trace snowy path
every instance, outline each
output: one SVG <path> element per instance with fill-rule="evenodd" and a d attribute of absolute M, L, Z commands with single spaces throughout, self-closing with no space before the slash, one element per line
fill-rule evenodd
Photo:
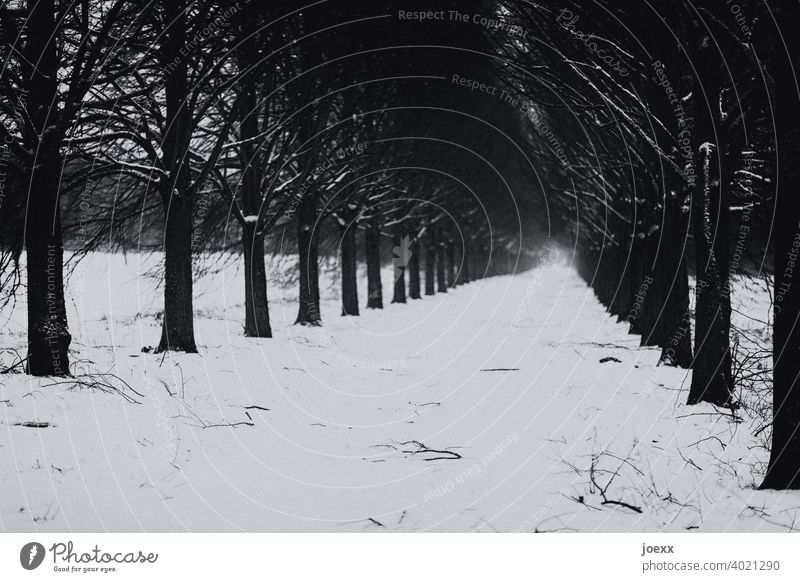
<path fill-rule="evenodd" d="M 258 341 L 241 337 L 235 278 L 220 278 L 198 299 L 198 337 L 203 356 L 140 354 L 140 346 L 156 341 L 159 327 L 151 304 L 125 305 L 139 281 L 115 262 L 114 269 L 85 271 L 83 302 L 74 305 L 75 346 L 100 369 L 112 369 L 142 395 L 140 405 L 127 404 L 118 395 L 41 386 L 22 375 L 4 376 L 0 402 L 0 526 L 1 530 L 224 531 L 541 531 L 784 530 L 793 522 L 800 496 L 754 492 L 750 464 L 764 460 L 761 451 L 749 449 L 752 430 L 703 408 L 685 408 L 684 371 L 656 367 L 657 350 L 640 350 L 625 326 L 609 318 L 583 282 L 567 267 L 550 267 L 521 275 L 478 281 L 449 293 L 365 313 L 359 318 L 340 318 L 334 295 L 326 300 L 322 330 L 290 326 L 297 305 L 290 298 L 270 297 L 276 338 Z M 20 329 L 10 325 L 2 338 L 20 340 Z M 49 429 L 13 425 L 25 421 L 49 422 Z M 151 300 L 152 292 L 140 287 L 136 296 Z M 594 488 L 588 472 L 595 458 Z"/>

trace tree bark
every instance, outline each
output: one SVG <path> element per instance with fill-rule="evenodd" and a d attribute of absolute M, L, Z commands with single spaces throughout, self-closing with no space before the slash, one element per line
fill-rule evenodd
<path fill-rule="evenodd" d="M 308 193 L 300 202 L 296 211 L 299 267 L 299 309 L 296 324 L 315 326 L 321 326 L 319 291 L 318 243 L 316 228 L 316 196 Z"/>
<path fill-rule="evenodd" d="M 446 246 L 447 268 L 447 284 L 450 289 L 456 287 L 456 265 L 455 246 L 453 241 L 447 241 Z"/>
<path fill-rule="evenodd" d="M 462 280 L 465 284 L 470 282 L 472 278 L 470 259 L 471 251 L 469 242 L 465 240 L 463 250 L 463 276 Z"/>
<path fill-rule="evenodd" d="M 357 284 L 356 224 L 352 221 L 349 225 L 342 227 L 341 257 L 342 291 L 342 316 L 359 316 L 359 310 Z"/>
<path fill-rule="evenodd" d="M 244 39 L 238 50 L 237 54 L 239 70 L 243 74 L 239 84 L 241 101 L 238 113 L 240 138 L 239 155 L 242 177 L 241 188 L 242 192 L 241 199 L 242 211 L 246 218 L 246 222 L 242 227 L 242 240 L 245 269 L 245 325 L 244 332 L 247 337 L 272 338 L 267 293 L 267 277 L 264 253 L 264 235 L 257 232 L 260 226 L 259 216 L 262 203 L 260 189 L 261 175 L 257 160 L 259 127 L 257 91 L 257 78 L 250 70 L 258 56 L 258 36 L 249 26 L 243 26 L 240 31 Z"/>
<path fill-rule="evenodd" d="M 408 240 L 402 229 L 398 229 L 393 238 L 394 245 L 393 254 L 393 266 L 394 288 L 392 303 L 406 303 L 405 272 L 407 268 L 409 259 L 408 248 Z"/>
<path fill-rule="evenodd" d="M 614 288 L 613 297 L 609 309 L 610 313 L 616 316 L 618 321 L 625 321 L 631 312 L 631 284 L 629 280 L 630 272 L 626 253 L 616 242 L 610 252 L 613 256 L 614 272 Z"/>
<path fill-rule="evenodd" d="M 420 264 L 420 260 L 419 253 L 422 247 L 415 238 L 410 244 L 408 262 L 409 284 L 409 297 L 412 299 L 421 299 Z"/>
<path fill-rule="evenodd" d="M 629 259 L 630 275 L 628 281 L 630 294 L 632 298 L 630 310 L 627 319 L 630 325 L 629 333 L 633 335 L 641 335 L 645 329 L 643 319 L 644 301 L 652 283 L 652 278 L 645 268 L 646 261 L 644 250 L 644 240 L 634 233 L 631 243 L 631 250 Z"/>
<path fill-rule="evenodd" d="M 694 404 L 703 401 L 722 406 L 732 406 L 733 386 L 729 340 L 731 311 L 729 289 L 729 207 L 727 185 L 722 183 L 721 153 L 715 143 L 718 130 L 717 99 L 720 93 L 719 70 L 719 55 L 712 40 L 700 38 L 695 58 L 697 69 L 693 91 L 695 115 L 694 140 L 698 177 L 692 203 L 693 224 L 697 273 L 695 323 L 695 349 L 692 379 L 688 404 Z"/>
<path fill-rule="evenodd" d="M 248 224 L 243 229 L 243 237 L 242 241 L 245 266 L 245 335 L 251 337 L 272 338 L 272 333 L 268 306 L 264 249 L 264 237 L 257 234 L 255 226 Z"/>
<path fill-rule="evenodd" d="M 192 245 L 191 239 L 192 221 L 192 212 L 191 201 L 174 195 L 171 200 L 165 200 L 167 216 L 165 226 L 165 275 L 164 296 L 165 300 L 162 327 L 162 333 L 157 353 L 169 350 L 191 353 L 197 352 L 194 336 L 192 292 Z"/>
<path fill-rule="evenodd" d="M 463 284 L 463 269 L 464 265 L 463 240 L 461 245 L 453 244 L 454 250 L 454 261 L 455 267 L 454 282 L 454 286 L 458 286 Z"/>
<path fill-rule="evenodd" d="M 436 275 L 436 243 L 432 233 L 428 233 L 424 239 L 425 255 L 425 295 L 435 295 Z"/>
<path fill-rule="evenodd" d="M 664 253 L 668 251 L 664 248 L 673 242 L 664 240 L 656 234 L 648 235 L 644 242 L 646 267 L 649 286 L 643 302 L 642 317 L 641 316 L 642 329 L 641 346 L 662 346 L 666 343 L 664 331 L 665 282 L 664 277 Z"/>
<path fill-rule="evenodd" d="M 28 339 L 27 372 L 35 376 L 70 376 L 68 350 L 71 342 L 65 306 L 63 270 L 63 248 L 59 199 L 59 178 L 62 166 L 57 146 L 41 144 L 36 155 L 37 168 L 33 170 L 25 228 L 28 314 Z"/>
<path fill-rule="evenodd" d="M 164 142 L 164 150 L 169 177 L 161 183 L 161 194 L 166 216 L 164 241 L 165 253 L 165 298 L 161 339 L 157 349 L 158 353 L 169 350 L 196 353 L 193 323 L 192 270 L 192 232 L 193 204 L 188 163 L 192 118 L 192 114 L 187 105 L 188 92 L 187 67 L 185 58 L 186 32 L 185 0 L 164 0 L 167 28 L 163 36 L 162 63 L 165 73 L 166 131 Z"/>
<path fill-rule="evenodd" d="M 597 264 L 594 270 L 594 289 L 597 296 L 601 303 L 608 308 L 609 313 L 613 313 L 612 308 L 614 293 L 614 287 L 616 268 L 615 256 L 610 243 L 606 243 L 597 258 Z"/>
<path fill-rule="evenodd" d="M 35 376 L 70 376 L 68 351 L 71 341 L 65 307 L 63 271 L 63 248 L 59 191 L 62 162 L 59 145 L 60 140 L 54 131 L 57 124 L 57 82 L 58 60 L 55 44 L 56 14 L 54 0 L 29 1 L 28 37 L 25 47 L 26 108 L 30 115 L 32 130 L 25 135 L 26 147 L 35 154 L 30 169 L 30 187 L 25 218 L 25 244 L 26 248 L 28 341 L 27 372 Z"/>
<path fill-rule="evenodd" d="M 701 401 L 709 402 L 722 406 L 731 404 L 733 389 L 729 343 L 730 319 L 730 302 L 728 286 L 728 272 L 727 249 L 718 241 L 724 238 L 724 245 L 728 244 L 727 229 L 722 223 L 728 219 L 727 201 L 712 200 L 713 168 L 715 164 L 712 159 L 716 154 L 716 149 L 708 143 L 701 155 L 701 176 L 699 182 L 701 191 L 696 194 L 693 206 L 697 273 L 695 323 L 695 349 L 692 380 L 688 404 L 695 404 Z"/>
<path fill-rule="evenodd" d="M 436 249 L 437 251 L 436 263 L 437 289 L 439 293 L 447 293 L 446 270 L 446 257 L 445 259 L 446 252 L 444 243 L 436 241 L 438 242 Z"/>
<path fill-rule="evenodd" d="M 484 278 L 492 276 L 491 269 L 491 257 L 488 249 L 482 246 L 478 246 L 476 255 L 478 260 L 478 264 L 477 273 L 480 278 Z"/>
<path fill-rule="evenodd" d="M 367 265 L 368 293 L 367 309 L 383 309 L 381 272 L 381 260 L 380 256 L 381 238 L 380 229 L 374 225 L 370 225 L 366 228 L 364 236 L 366 261 Z"/>
<path fill-rule="evenodd" d="M 684 368 L 689 368 L 692 362 L 691 329 L 689 306 L 689 297 L 688 274 L 685 243 L 688 239 L 688 216 L 681 210 L 682 205 L 676 193 L 667 192 L 664 199 L 665 218 L 664 223 L 665 233 L 662 241 L 661 280 L 664 287 L 662 295 L 666 298 L 663 313 L 663 338 L 660 364 Z"/>
<path fill-rule="evenodd" d="M 773 414 L 771 452 L 766 475 L 760 489 L 800 489 L 800 360 L 800 285 L 793 275 L 797 270 L 797 256 L 800 244 L 800 175 L 797 171 L 797 161 L 800 156 L 800 103 L 794 81 L 794 72 L 800 59 L 800 41 L 796 33 L 800 28 L 800 8 L 796 3 L 788 2 L 781 5 L 775 15 L 781 34 L 774 37 L 783 39 L 776 49 L 774 70 L 771 75 L 775 80 L 775 101 L 776 137 L 779 155 L 776 179 L 774 237 L 774 270 L 773 381 Z"/>

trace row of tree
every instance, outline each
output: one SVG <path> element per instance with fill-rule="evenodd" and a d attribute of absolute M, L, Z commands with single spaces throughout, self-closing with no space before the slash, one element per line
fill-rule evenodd
<path fill-rule="evenodd" d="M 800 240 L 800 208 L 796 191 L 800 105 L 798 84 L 800 5 L 794 1 L 754 2 L 660 2 L 631 6 L 602 1 L 588 5 L 579 2 L 539 3 L 508 1 L 501 3 L 508 20 L 527 32 L 531 42 L 498 37 L 499 75 L 542 113 L 536 116 L 539 133 L 543 127 L 558 138 L 541 140 L 556 171 L 547 177 L 551 213 L 558 225 L 554 230 L 575 247 L 577 268 L 612 314 L 629 323 L 631 333 L 641 335 L 641 345 L 661 347 L 661 364 L 693 369 L 688 403 L 708 402 L 725 408 L 737 408 L 731 353 L 731 277 L 773 275 L 773 411 L 771 456 L 763 488 L 800 488 L 800 326 L 800 290 L 792 278 Z M 690 274 L 695 276 L 694 311 L 690 311 Z"/>
<path fill-rule="evenodd" d="M 422 296 L 419 258 L 424 257 L 425 292 L 490 274 L 514 272 L 534 265 L 535 244 L 549 237 L 574 248 L 577 267 L 603 303 L 649 346 L 661 347 L 663 364 L 693 369 L 689 401 L 736 407 L 731 352 L 731 274 L 774 274 L 774 413 L 772 454 L 764 487 L 800 488 L 800 330 L 800 293 L 792 278 L 799 245 L 800 205 L 793 191 L 800 174 L 792 165 L 798 151 L 798 2 L 659 2 L 630 7 L 603 0 L 594 3 L 506 0 L 377 2 L 366 6 L 328 0 L 313 3 L 197 0 L 12 0 L 0 7 L 2 156 L 0 296 L 7 305 L 26 284 L 28 319 L 27 371 L 34 375 L 68 375 L 70 340 L 64 297 L 64 257 L 74 261 L 89 251 L 136 247 L 164 250 L 164 313 L 159 350 L 196 351 L 191 287 L 204 251 L 238 250 L 245 265 L 245 335 L 271 337 L 265 256 L 286 236 L 297 244 L 298 324 L 320 325 L 319 255 L 339 256 L 343 315 L 357 316 L 357 233 L 362 232 L 368 279 L 367 307 L 381 307 L 381 237 L 393 238 L 394 300 Z M 690 276 L 695 275 L 694 311 L 690 311 Z M 436 9 L 436 18 L 408 18 Z"/>
<path fill-rule="evenodd" d="M 419 246 L 425 248 L 428 292 L 433 284 L 432 272 L 454 284 L 456 260 L 461 279 L 514 267 L 513 242 L 521 239 L 496 203 L 487 204 L 501 173 L 475 151 L 472 168 L 464 172 L 463 151 L 453 148 L 471 129 L 466 122 L 454 123 L 454 96 L 440 92 L 433 83 L 461 57 L 446 52 L 433 64 L 384 13 L 386 7 L 356 8 L 333 3 L 267 5 L 258 1 L 160 0 L 144 4 L 127 0 L 5 1 L 0 12 L 3 59 L 0 114 L 6 179 L 2 204 L 3 299 L 10 302 L 24 281 L 27 293 L 28 329 L 26 368 L 31 375 L 69 375 L 70 336 L 64 297 L 65 247 L 70 262 L 90 251 L 134 247 L 163 249 L 164 318 L 158 350 L 196 352 L 192 289 L 201 251 L 239 248 L 245 265 L 245 335 L 270 338 L 265 243 L 286 236 L 297 242 L 299 297 L 298 324 L 320 325 L 319 244 L 337 243 L 342 273 L 342 314 L 359 315 L 356 278 L 356 232 L 364 231 L 369 284 L 368 307 L 382 307 L 380 237 L 389 235 L 409 262 L 396 268 L 395 301 L 402 301 L 407 270 L 411 297 L 419 296 Z M 443 34 L 420 27 L 410 33 L 420 46 L 426 36 Z"/>

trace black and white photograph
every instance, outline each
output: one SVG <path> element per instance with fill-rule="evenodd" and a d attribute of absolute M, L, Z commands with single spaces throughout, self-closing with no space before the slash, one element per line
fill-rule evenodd
<path fill-rule="evenodd" d="M 117 579 L 161 579 L 200 534 L 239 534 L 208 553 L 208 565 L 235 560 L 237 541 L 270 548 L 268 533 L 306 549 L 309 563 L 318 546 L 378 544 L 393 557 L 368 576 L 329 567 L 333 580 L 392 580 L 395 561 L 424 579 L 484 579 L 495 565 L 458 575 L 446 563 L 491 558 L 496 538 L 542 556 L 562 551 L 561 571 L 531 565 L 525 575 L 556 580 L 587 566 L 570 554 L 570 545 L 617 544 L 620 571 L 596 565 L 597 579 L 683 578 L 783 580 L 800 573 L 781 535 L 800 530 L 800 0 L 0 0 L 0 573 L 7 580 L 78 574 Z M 415 549 L 446 542 L 434 562 L 444 578 L 413 559 Z M 724 551 L 732 534 L 746 534 L 748 553 Z M 709 539 L 716 549 L 687 557 Z M 247 575 L 262 580 L 269 565 Z"/>

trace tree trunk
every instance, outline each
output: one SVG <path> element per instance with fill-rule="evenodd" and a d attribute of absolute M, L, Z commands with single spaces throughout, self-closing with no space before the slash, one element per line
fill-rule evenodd
<path fill-rule="evenodd" d="M 649 286 L 644 298 L 641 321 L 642 321 L 642 328 L 641 346 L 662 346 L 666 343 L 664 329 L 665 284 L 664 277 L 664 253 L 668 251 L 664 248 L 672 243 L 672 241 L 665 241 L 655 233 L 645 238 L 645 257 Z M 667 277 L 673 277 L 670 273 Z"/>
<path fill-rule="evenodd" d="M 248 74 L 243 73 L 250 70 L 258 56 L 258 37 L 250 27 L 242 26 L 241 33 L 245 39 L 237 50 L 239 70 L 242 74 L 239 85 L 241 101 L 238 113 L 240 138 L 239 153 L 240 165 L 242 173 L 241 188 L 241 201 L 242 211 L 247 218 L 242 228 L 242 240 L 245 269 L 245 336 L 272 338 L 267 295 L 267 278 L 264 251 L 264 235 L 257 235 L 260 224 L 259 216 L 262 204 L 260 188 L 261 172 L 257 162 L 259 126 L 258 115 L 258 101 L 256 95 L 256 79 L 252 72 Z"/>
<path fill-rule="evenodd" d="M 491 269 L 491 256 L 488 248 L 481 246 L 479 246 L 476 254 L 478 258 L 478 276 L 482 278 L 490 277 L 492 276 Z"/>
<path fill-rule="evenodd" d="M 356 228 L 356 223 L 352 222 L 348 226 L 342 227 L 341 259 L 342 285 L 342 316 L 359 316 L 359 310 L 357 284 Z"/>
<path fill-rule="evenodd" d="M 264 237 L 257 235 L 255 225 L 247 225 L 243 229 L 243 250 L 245 266 L 245 336 L 252 337 L 272 338 L 272 333 L 270 323 L 267 295 L 266 272 L 264 253 Z"/>
<path fill-rule="evenodd" d="M 436 244 L 431 232 L 425 238 L 424 242 L 425 252 L 425 295 L 435 295 L 436 259 Z"/>
<path fill-rule="evenodd" d="M 454 288 L 456 285 L 456 267 L 455 246 L 452 241 L 448 241 L 446 245 L 447 267 L 447 283 L 449 288 Z"/>
<path fill-rule="evenodd" d="M 800 101 L 795 87 L 793 62 L 800 62 L 800 42 L 796 34 L 800 26 L 800 6 L 786 2 L 775 14 L 783 41 L 776 50 L 775 69 L 772 75 L 776 82 L 775 93 L 776 142 L 780 147 L 776 179 L 774 237 L 775 274 L 774 281 L 773 374 L 773 415 L 771 452 L 766 475 L 760 489 L 800 489 L 800 371 L 800 286 L 794 276 L 800 239 L 800 175 L 797 171 L 797 161 L 800 156 Z"/>
<path fill-rule="evenodd" d="M 661 278 L 665 300 L 663 315 L 663 339 L 660 363 L 666 365 L 687 368 L 691 367 L 692 359 L 688 277 L 685 242 L 688 238 L 688 218 L 681 209 L 682 203 L 672 192 L 665 194 L 664 205 L 665 218 L 664 223 L 665 232 L 662 242 Z"/>
<path fill-rule="evenodd" d="M 393 239 L 394 243 L 393 273 L 394 281 L 394 291 L 392 303 L 406 303 L 405 272 L 408 266 L 409 258 L 408 237 L 404 234 L 402 230 L 398 230 Z"/>
<path fill-rule="evenodd" d="M 469 242 L 465 241 L 463 248 L 463 275 L 462 279 L 463 283 L 469 283 L 472 279 L 470 260 L 471 249 L 470 248 Z"/>
<path fill-rule="evenodd" d="M 380 250 L 381 244 L 381 236 L 380 229 L 376 226 L 370 225 L 366 228 L 364 236 L 366 261 L 367 265 L 368 293 L 367 309 L 383 309 L 382 291 Z"/>
<path fill-rule="evenodd" d="M 447 293 L 446 270 L 446 260 L 445 256 L 446 252 L 444 244 L 440 242 L 437 245 L 436 269 L 437 281 L 437 289 L 439 293 Z"/>
<path fill-rule="evenodd" d="M 297 218 L 297 227 L 299 270 L 299 309 L 296 324 L 315 326 L 321 326 L 319 290 L 318 242 L 316 228 L 316 196 L 308 193 L 299 203 L 296 214 Z"/>
<path fill-rule="evenodd" d="M 630 293 L 632 297 L 630 310 L 627 319 L 630 325 L 629 333 L 633 335 L 641 335 L 645 329 L 643 319 L 644 301 L 652 283 L 652 278 L 645 268 L 646 260 L 644 250 L 644 240 L 634 233 L 631 243 L 631 250 L 629 259 L 630 275 L 628 281 Z"/>
<path fill-rule="evenodd" d="M 165 298 L 161 339 L 157 349 L 158 353 L 168 350 L 196 353 L 193 323 L 192 272 L 192 231 L 193 205 L 188 164 L 188 155 L 191 135 L 192 113 L 187 107 L 188 87 L 185 54 L 186 29 L 185 0 L 165 0 L 165 20 L 168 26 L 163 36 L 162 64 L 165 72 L 166 130 L 164 141 L 165 156 L 169 177 L 161 183 L 161 194 L 165 212 Z"/>
<path fill-rule="evenodd" d="M 619 245 L 615 245 L 612 251 L 615 265 L 616 285 L 613 299 L 610 308 L 610 312 L 617 316 L 617 321 L 624 321 L 628 318 L 632 308 L 632 300 L 630 276 L 630 267 L 627 254 L 627 249 L 623 250 Z"/>
<path fill-rule="evenodd" d="M 192 292 L 192 245 L 191 239 L 192 221 L 191 201 L 173 195 L 171 201 L 165 202 L 167 215 L 165 226 L 165 273 L 164 296 L 165 300 L 162 327 L 162 333 L 157 354 L 168 350 L 192 353 L 197 352 L 194 336 Z"/>
<path fill-rule="evenodd" d="M 729 343 L 730 317 L 730 303 L 728 287 L 728 273 L 727 248 L 720 248 L 728 244 L 727 229 L 722 223 L 728 219 L 727 201 L 712 200 L 711 184 L 715 180 L 712 176 L 716 149 L 707 143 L 701 154 L 701 175 L 699 181 L 701 191 L 696 194 L 693 206 L 697 273 L 695 323 L 695 350 L 692 381 L 688 404 L 695 404 L 701 401 L 710 402 L 721 406 L 730 404 L 733 392 Z M 724 245 L 719 240 L 724 239 Z"/>
<path fill-rule="evenodd" d="M 613 251 L 609 243 L 606 243 L 597 258 L 597 264 L 594 270 L 594 289 L 596 294 L 602 305 L 606 306 L 610 314 L 613 301 L 614 291 L 615 259 Z"/>
<path fill-rule="evenodd" d="M 458 286 L 463 284 L 463 269 L 464 263 L 463 244 L 463 240 L 461 245 L 453 244 L 454 252 L 455 273 L 454 276 L 454 286 Z"/>
<path fill-rule="evenodd" d="M 36 154 L 36 167 L 33 172 L 26 218 L 25 232 L 28 312 L 28 339 L 27 372 L 35 376 L 70 376 L 68 348 L 71 342 L 65 306 L 63 271 L 63 249 L 59 200 L 59 178 L 62 168 L 58 147 L 42 144 Z"/>
<path fill-rule="evenodd" d="M 727 185 L 722 183 L 721 154 L 714 140 L 717 133 L 718 110 L 717 99 L 720 93 L 719 76 L 719 55 L 713 42 L 699 38 L 700 48 L 696 51 L 697 72 L 693 91 L 695 115 L 694 141 L 698 176 L 692 204 L 697 279 L 695 321 L 695 349 L 692 379 L 688 404 L 695 404 L 703 400 L 724 407 L 732 404 L 733 387 L 729 341 L 731 311 L 729 289 L 729 209 Z"/>
<path fill-rule="evenodd" d="M 421 246 L 416 238 L 410 243 L 408 263 L 409 281 L 409 295 L 411 299 L 421 299 L 420 265 L 420 259 L 419 254 Z"/>
<path fill-rule="evenodd" d="M 36 376 L 66 376 L 70 375 L 68 350 L 71 342 L 65 307 L 63 272 L 63 251 L 59 190 L 62 162 L 59 146 L 60 139 L 53 131 L 57 123 L 57 81 L 58 61 L 55 44 L 56 15 L 54 0 L 29 1 L 30 9 L 27 25 L 28 35 L 25 51 L 26 108 L 30 115 L 32 131 L 25 135 L 26 146 L 35 156 L 31 165 L 30 187 L 25 218 L 25 243 L 26 249 L 28 338 L 27 373 Z"/>

